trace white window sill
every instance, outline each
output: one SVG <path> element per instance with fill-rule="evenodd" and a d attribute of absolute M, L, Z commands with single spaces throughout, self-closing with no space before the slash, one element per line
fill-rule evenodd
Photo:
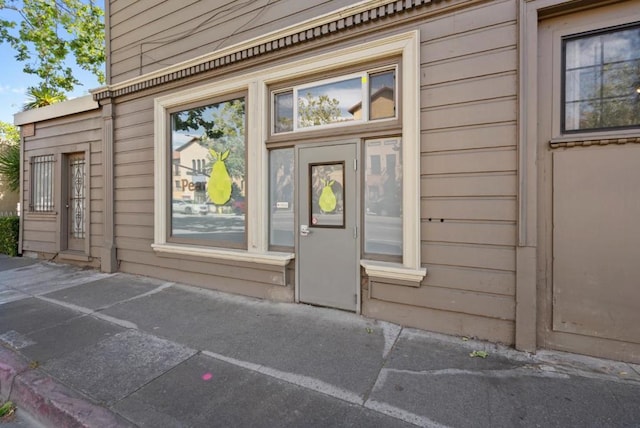
<path fill-rule="evenodd" d="M 426 268 L 421 268 L 415 269 L 406 267 L 398 263 L 394 263 L 366 260 L 361 260 L 360 263 L 365 270 L 366 274 L 371 277 L 405 281 L 410 282 L 415 284 L 415 287 L 419 287 L 422 280 L 426 275 L 427 271 Z"/>
<path fill-rule="evenodd" d="M 151 246 L 156 253 L 175 254 L 196 257 L 206 257 L 227 260 L 262 264 L 276 266 L 285 266 L 296 256 L 292 253 L 269 252 L 267 253 L 250 253 L 245 250 L 217 249 L 199 246 L 171 244 L 152 244 Z"/>

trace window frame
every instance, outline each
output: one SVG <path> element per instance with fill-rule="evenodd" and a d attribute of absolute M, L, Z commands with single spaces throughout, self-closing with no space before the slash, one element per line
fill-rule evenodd
<path fill-rule="evenodd" d="M 566 46 L 568 42 L 588 38 L 594 36 L 610 34 L 628 29 L 636 29 L 640 30 L 640 21 L 636 21 L 612 26 L 608 26 L 575 33 L 562 35 L 560 38 L 560 49 L 561 53 L 560 64 L 560 131 L 561 135 L 569 135 L 585 133 L 595 133 L 612 132 L 630 130 L 636 130 L 640 128 L 640 123 L 633 125 L 603 127 L 572 129 L 570 130 L 566 129 L 566 83 L 567 67 Z M 605 66 L 601 62 L 600 67 Z M 600 87 L 602 87 L 602 81 Z"/>
<path fill-rule="evenodd" d="M 553 144 L 571 143 L 577 141 L 625 138 L 640 136 L 640 128 L 611 129 L 607 128 L 600 130 L 579 130 L 566 132 L 562 131 L 563 108 L 562 110 L 563 88 L 563 39 L 577 35 L 603 31 L 607 29 L 632 25 L 640 22 L 640 15 L 627 13 L 616 16 L 605 16 L 600 19 L 581 19 L 569 22 L 565 26 L 553 30 L 550 34 L 551 39 L 548 54 L 551 62 L 550 75 L 551 82 L 550 113 L 551 134 L 548 143 Z M 534 88 L 538 88 L 541 81 L 535 80 Z M 529 109 L 534 108 L 529 105 Z"/>
<path fill-rule="evenodd" d="M 52 214 L 56 213 L 55 186 L 56 165 L 57 159 L 56 155 L 52 153 L 31 155 L 29 159 L 29 212 L 36 214 Z M 38 186 L 40 188 L 45 186 L 47 191 L 50 202 L 44 209 L 35 209 L 40 204 L 36 204 L 34 197 L 36 192 L 36 183 L 41 183 L 36 180 L 36 165 L 46 166 L 49 177 L 48 185 Z M 48 158 L 41 161 L 36 160 L 40 158 Z M 39 175 L 46 174 L 46 172 L 43 172 Z M 41 191 L 44 189 L 38 189 Z"/>
<path fill-rule="evenodd" d="M 401 81 L 398 77 L 402 72 L 402 56 L 394 56 L 380 60 L 373 60 L 348 67 L 337 67 L 329 72 L 322 75 L 313 74 L 293 79 L 284 84 L 279 82 L 269 85 L 269 142 L 288 139 L 295 135 L 296 140 L 319 134 L 330 132 L 336 128 L 341 128 L 348 133 L 358 133 L 367 128 L 376 129 L 387 129 L 391 127 L 400 127 L 402 120 L 402 90 Z M 366 77 L 366 83 L 361 83 L 362 99 L 362 117 L 356 120 L 332 123 L 301 128 L 297 127 L 297 92 L 304 89 L 347 80 L 359 77 L 361 80 Z M 370 75 L 379 74 L 393 70 L 395 75 L 394 100 L 395 109 L 394 116 L 376 119 L 370 119 Z M 293 129 L 289 131 L 275 132 L 275 96 L 292 92 L 293 104 Z"/>

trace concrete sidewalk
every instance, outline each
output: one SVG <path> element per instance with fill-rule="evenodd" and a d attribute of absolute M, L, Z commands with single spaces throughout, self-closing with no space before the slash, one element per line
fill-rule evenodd
<path fill-rule="evenodd" d="M 30 413 L 48 426 L 134 426 L 163 427 L 194 426 L 307 427 L 311 426 L 542 427 L 640 427 L 640 366 L 543 351 L 533 356 L 484 342 L 432 334 L 329 309 L 256 300 L 125 274 L 106 275 L 95 271 L 19 258 L 1 258 L 0 266 L 0 398 L 16 401 L 19 411 Z M 487 352 L 487 358 L 470 356 L 475 350 Z"/>

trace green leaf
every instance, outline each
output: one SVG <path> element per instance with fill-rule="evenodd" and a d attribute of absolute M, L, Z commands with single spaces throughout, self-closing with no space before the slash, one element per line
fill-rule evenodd
<path fill-rule="evenodd" d="M 479 351 L 475 350 L 468 355 L 473 358 L 477 357 L 485 359 L 488 357 L 488 353 L 485 351 Z"/>
<path fill-rule="evenodd" d="M 24 110 L 29 110 L 54 104 L 66 100 L 66 96 L 61 92 L 53 88 L 42 85 L 38 87 L 28 87 L 27 93 L 28 101 L 23 105 Z"/>
<path fill-rule="evenodd" d="M 11 124 L 0 121 L 0 175 L 11 191 L 15 191 L 19 190 L 20 182 L 20 138 L 18 129 Z"/>
<path fill-rule="evenodd" d="M 4 15 L 0 22 L 0 43 L 8 43 L 15 52 L 15 58 L 24 64 L 23 72 L 37 76 L 42 80 L 37 87 L 59 92 L 70 91 L 80 82 L 73 76 L 71 68 L 64 63 L 73 57 L 78 66 L 93 73 L 101 84 L 105 82 L 104 72 L 105 54 L 103 11 L 90 1 L 76 0 L 0 0 L 0 10 Z"/>

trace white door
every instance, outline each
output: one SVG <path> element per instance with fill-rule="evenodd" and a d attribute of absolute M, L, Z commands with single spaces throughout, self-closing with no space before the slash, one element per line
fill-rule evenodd
<path fill-rule="evenodd" d="M 298 240 L 297 263 L 298 293 L 299 301 L 303 302 L 353 311 L 357 311 L 359 282 L 359 261 L 358 200 L 356 164 L 357 154 L 357 143 L 344 144 L 315 147 L 298 147 Z"/>

